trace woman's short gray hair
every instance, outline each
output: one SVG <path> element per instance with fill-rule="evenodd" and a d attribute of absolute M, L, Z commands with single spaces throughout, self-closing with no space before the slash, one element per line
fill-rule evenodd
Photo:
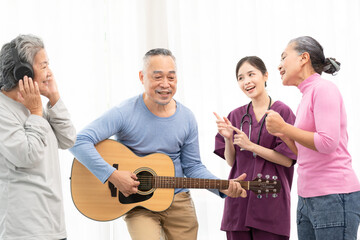
<path fill-rule="evenodd" d="M 336 61 L 335 58 L 325 58 L 323 50 L 323 48 L 318 41 L 317 41 L 313 38 L 309 36 L 303 36 L 291 40 L 288 44 L 295 43 L 294 49 L 300 54 L 307 52 L 309 53 L 312 66 L 317 73 L 320 74 L 323 72 L 325 72 L 333 75 L 340 70 L 340 62 Z"/>
<path fill-rule="evenodd" d="M 5 91 L 9 91 L 17 86 L 18 81 L 13 75 L 13 70 L 16 62 L 13 56 L 12 48 L 15 48 L 18 53 L 19 58 L 21 62 L 28 63 L 32 66 L 36 54 L 42 49 L 44 49 L 44 44 L 42 40 L 38 37 L 33 35 L 20 35 L 11 41 L 11 42 L 4 44 L 0 52 L 0 88 L 4 89 Z"/>

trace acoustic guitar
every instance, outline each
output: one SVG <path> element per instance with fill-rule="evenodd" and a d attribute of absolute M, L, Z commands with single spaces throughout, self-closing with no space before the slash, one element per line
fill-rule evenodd
<path fill-rule="evenodd" d="M 75 158 L 73 162 L 70 180 L 71 180 L 71 192 L 73 201 L 76 207 L 82 214 L 91 219 L 98 221 L 109 221 L 120 217 L 135 207 L 142 207 L 157 212 L 163 211 L 170 207 L 174 197 L 174 188 L 222 189 L 227 189 L 229 185 L 229 180 L 223 180 L 174 177 L 175 173 L 173 162 L 169 156 L 161 153 L 156 153 L 141 157 L 135 155 L 132 151 L 122 144 L 116 141 L 107 139 L 94 146 L 105 161 L 119 170 L 131 171 L 136 174 L 140 183 L 137 193 L 126 197 L 109 181 L 104 184 L 100 181 L 83 165 Z M 255 192 L 259 197 L 263 194 L 272 194 L 274 198 L 279 192 L 281 188 L 281 184 L 275 177 L 271 181 L 267 175 L 265 179 L 257 178 L 252 181 L 239 181 L 243 188 Z"/>

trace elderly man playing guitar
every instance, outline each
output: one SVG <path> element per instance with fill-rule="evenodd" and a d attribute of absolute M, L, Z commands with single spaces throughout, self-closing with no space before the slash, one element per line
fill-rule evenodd
<path fill-rule="evenodd" d="M 199 151 L 197 123 L 193 114 L 189 109 L 177 101 L 173 99 L 177 88 L 177 76 L 175 58 L 168 49 L 154 49 L 147 52 L 144 57 L 143 70 L 139 72 L 139 78 L 144 87 L 144 93 L 127 100 L 121 104 L 111 109 L 90 124 L 78 134 L 76 144 L 70 151 L 93 175 L 103 183 L 107 182 L 104 189 L 110 193 L 103 196 L 103 198 L 111 198 L 116 202 L 126 202 L 128 198 L 139 193 L 140 176 L 133 172 L 124 164 L 109 164 L 101 155 L 96 147 L 97 144 L 113 136 L 115 137 L 116 141 L 126 146 L 137 156 L 141 157 L 154 153 L 162 153 L 170 157 L 174 166 L 175 177 L 179 178 L 216 179 L 218 178 L 208 171 L 201 161 Z M 123 215 L 132 239 L 160 239 L 161 232 L 165 233 L 167 239 L 197 239 L 198 224 L 194 207 L 188 188 L 177 188 L 173 184 L 175 195 L 171 196 L 172 203 L 163 209 L 152 210 L 148 207 L 134 207 Z M 245 178 L 244 174 L 234 180 L 227 181 L 226 189 L 208 189 L 223 198 L 227 196 L 232 197 L 246 197 L 247 193 L 238 181 Z M 117 189 L 119 193 L 119 199 L 117 199 Z M 75 180 L 73 175 L 71 180 Z M 92 184 L 88 182 L 84 184 Z M 87 198 L 91 201 L 91 197 Z"/>

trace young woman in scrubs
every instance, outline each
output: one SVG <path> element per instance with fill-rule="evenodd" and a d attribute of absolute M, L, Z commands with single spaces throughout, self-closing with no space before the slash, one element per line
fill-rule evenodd
<path fill-rule="evenodd" d="M 287 123 L 294 124 L 295 116 L 289 107 L 280 101 L 273 101 L 265 89 L 268 78 L 268 72 L 262 60 L 254 55 L 240 60 L 236 67 L 236 76 L 238 84 L 243 93 L 250 99 L 249 103 L 234 110 L 226 117 L 221 117 L 215 113 L 218 130 L 215 141 L 215 154 L 225 159 L 231 167 L 229 179 L 244 172 L 248 175 L 245 180 L 252 181 L 261 173 L 263 178 L 269 177 L 271 181 L 273 176 L 283 185 L 280 191 L 274 197 L 272 193 L 260 195 L 250 191 L 247 198 L 226 198 L 223 217 L 221 226 L 221 230 L 226 231 L 227 239 L 258 240 L 268 239 L 281 240 L 289 239 L 290 233 L 290 193 L 296 156 L 288 147 L 281 138 L 268 133 L 265 124 L 266 112 L 270 109 L 279 113 Z"/>

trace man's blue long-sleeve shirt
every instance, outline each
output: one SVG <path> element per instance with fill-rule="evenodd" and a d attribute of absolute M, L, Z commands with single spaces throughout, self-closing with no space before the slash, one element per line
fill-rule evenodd
<path fill-rule="evenodd" d="M 173 161 L 175 168 L 175 177 L 182 177 L 200 178 L 211 179 L 217 179 L 201 162 L 199 150 L 197 122 L 192 112 L 187 108 L 178 102 L 176 102 L 176 113 L 169 117 L 158 117 L 149 111 L 144 102 L 141 94 L 125 101 L 121 104 L 111 109 L 90 124 L 78 134 L 76 144 L 70 150 L 73 155 L 83 164 L 102 182 L 106 182 L 115 169 L 114 167 L 105 162 L 95 148 L 94 145 L 113 136 L 118 141 L 126 146 L 139 156 L 145 156 L 152 153 L 163 153 L 169 156 Z M 188 189 L 175 189 L 175 193 L 186 191 Z M 209 190 L 218 195 L 219 195 L 219 190 Z M 227 195 L 220 193 L 221 198 Z"/>

